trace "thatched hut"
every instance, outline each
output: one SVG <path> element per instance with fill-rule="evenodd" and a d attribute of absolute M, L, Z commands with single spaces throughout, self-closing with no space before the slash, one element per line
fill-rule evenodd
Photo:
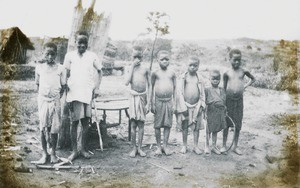
<path fill-rule="evenodd" d="M 29 38 L 17 27 L 14 27 L 6 29 L 0 30 L 0 61 L 5 62 L 10 64 L 17 63 L 22 64 L 26 63 L 26 56 L 27 50 L 34 50 L 34 47 Z"/>

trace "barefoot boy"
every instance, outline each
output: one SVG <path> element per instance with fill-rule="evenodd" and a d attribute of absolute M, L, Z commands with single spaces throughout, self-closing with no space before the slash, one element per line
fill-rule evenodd
<path fill-rule="evenodd" d="M 133 62 L 130 69 L 128 81 L 127 80 L 126 85 L 131 85 L 131 89 L 130 94 L 131 94 L 130 101 L 130 105 L 129 112 L 131 120 L 130 119 L 132 134 L 132 140 L 133 150 L 129 153 L 130 157 L 135 157 L 137 153 L 141 156 L 144 157 L 147 155 L 141 150 L 144 131 L 144 124 L 146 117 L 146 115 L 149 111 L 149 98 L 150 78 L 150 70 L 146 67 L 141 65 L 142 59 L 142 48 L 138 46 L 134 48 L 133 55 Z M 138 147 L 136 147 L 136 130 L 138 126 Z"/>
<path fill-rule="evenodd" d="M 188 60 L 188 72 L 184 73 L 180 81 L 180 86 L 177 98 L 177 119 L 182 122 L 182 126 L 183 146 L 180 152 L 185 154 L 187 151 L 187 144 L 188 130 L 189 126 L 193 131 L 194 139 L 194 146 L 193 150 L 196 154 L 200 155 L 202 153 L 198 146 L 199 133 L 200 129 L 203 129 L 202 120 L 203 109 L 205 108 L 205 100 L 204 85 L 199 76 L 197 72 L 199 67 L 200 60 L 195 56 L 191 56 Z"/>
<path fill-rule="evenodd" d="M 254 83 L 255 79 L 253 75 L 248 71 L 240 67 L 241 65 L 241 59 L 242 55 L 240 50 L 236 49 L 232 49 L 229 54 L 230 61 L 232 68 L 226 72 L 225 72 L 223 76 L 224 88 L 226 92 L 226 105 L 228 114 L 233 120 L 236 126 L 236 133 L 234 139 L 233 152 L 239 155 L 242 155 L 241 151 L 237 148 L 240 131 L 242 126 L 243 112 L 243 93 L 246 88 L 253 83 Z M 232 126 L 231 122 L 227 122 L 227 128 L 224 129 L 223 134 L 223 147 L 221 148 L 221 152 L 225 153 L 226 149 L 226 145 L 228 133 L 228 126 Z M 244 86 L 244 77 L 246 76 L 250 78 L 249 82 Z"/>
<path fill-rule="evenodd" d="M 69 52 L 65 55 L 64 65 L 67 70 L 68 80 L 67 79 L 68 88 L 66 100 L 70 105 L 71 117 L 72 120 L 71 131 L 72 154 L 67 158 L 71 161 L 75 159 L 80 154 L 85 158 L 89 158 L 91 157 L 87 150 L 87 139 L 88 127 L 91 116 L 91 105 L 92 99 L 97 97 L 99 94 L 99 89 L 102 77 L 102 66 L 97 55 L 93 52 L 87 50 L 88 44 L 88 33 L 83 31 L 77 34 L 76 39 L 77 50 Z M 80 120 L 82 127 L 82 147 L 80 152 L 78 151 L 77 146 L 77 128 Z"/>
<path fill-rule="evenodd" d="M 38 106 L 40 126 L 41 136 L 41 140 L 43 151 L 42 157 L 39 161 L 35 161 L 35 163 L 40 164 L 46 163 L 48 157 L 47 148 L 47 142 L 51 146 L 50 163 L 57 163 L 58 159 L 56 155 L 56 149 L 58 134 L 59 129 L 61 125 L 61 110 L 60 99 L 62 95 L 66 85 L 66 75 L 65 70 L 62 65 L 55 62 L 55 60 L 57 53 L 57 46 L 53 43 L 46 43 L 44 47 L 44 59 L 36 66 L 35 75 L 35 81 L 37 85 L 38 91 Z"/>
<path fill-rule="evenodd" d="M 225 91 L 223 88 L 219 87 L 221 76 L 220 72 L 217 70 L 211 70 L 210 75 L 211 87 L 205 89 L 206 103 L 207 121 L 206 136 L 206 140 L 205 153 L 208 154 L 210 153 L 209 142 L 211 134 L 212 134 L 212 142 L 213 146 L 211 151 L 216 154 L 220 155 L 221 153 L 219 149 L 218 149 L 216 145 L 217 141 L 217 133 L 225 128 L 226 128 L 226 106 L 225 100 L 226 102 L 226 96 Z"/>
<path fill-rule="evenodd" d="M 151 112 L 154 113 L 154 121 L 155 135 L 158 147 L 155 153 L 157 155 L 161 155 L 163 151 L 167 155 L 171 155 L 171 153 L 167 147 L 170 131 L 172 125 L 173 109 L 173 103 L 176 97 L 175 95 L 176 87 L 176 77 L 174 72 L 168 69 L 169 63 L 169 51 L 160 51 L 157 56 L 160 68 L 159 70 L 153 72 L 151 76 L 151 94 L 150 98 L 151 102 Z M 163 147 L 161 147 L 161 128 L 164 128 L 163 138 Z"/>

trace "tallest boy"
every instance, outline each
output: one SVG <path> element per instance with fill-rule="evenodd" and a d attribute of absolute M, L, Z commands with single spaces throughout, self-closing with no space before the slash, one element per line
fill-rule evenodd
<path fill-rule="evenodd" d="M 67 70 L 67 82 L 68 88 L 66 100 L 70 105 L 72 125 L 71 126 L 71 133 L 72 153 L 68 159 L 72 161 L 80 154 L 86 158 L 90 158 L 90 154 L 86 150 L 87 133 L 89 121 L 91 117 L 91 100 L 99 95 L 99 87 L 101 82 L 102 76 L 101 70 L 102 66 L 96 54 L 92 52 L 87 50 L 88 44 L 88 34 L 85 32 L 79 32 L 76 37 L 77 50 L 69 52 L 65 55 L 64 65 Z M 81 151 L 77 151 L 77 127 L 81 120 L 82 128 L 82 147 Z M 97 76 L 95 79 L 95 74 Z"/>

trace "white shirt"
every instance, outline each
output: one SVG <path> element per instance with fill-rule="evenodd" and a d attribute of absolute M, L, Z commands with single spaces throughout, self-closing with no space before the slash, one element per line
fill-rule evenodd
<path fill-rule="evenodd" d="M 59 64 L 56 63 L 52 65 L 48 65 L 47 63 L 42 63 L 44 64 L 39 64 L 36 66 L 35 75 L 35 80 L 38 85 L 39 83 L 39 90 L 38 92 L 39 96 L 50 101 L 60 96 L 61 85 L 64 85 L 65 83 L 66 76 L 66 72 L 63 66 Z"/>
<path fill-rule="evenodd" d="M 78 51 L 67 52 L 64 62 L 64 65 L 66 69 L 70 70 L 70 76 L 67 83 L 70 90 L 67 94 L 66 102 L 78 101 L 83 103 L 90 104 L 92 98 L 92 94 L 95 87 L 96 81 L 97 70 L 101 70 L 102 66 L 97 55 L 93 52 L 89 51 L 84 52 L 80 57 Z"/>

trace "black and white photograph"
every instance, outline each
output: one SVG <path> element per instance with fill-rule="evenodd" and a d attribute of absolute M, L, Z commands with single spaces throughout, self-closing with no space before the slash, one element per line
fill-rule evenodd
<path fill-rule="evenodd" d="M 300 99 L 299 95 L 300 87 L 300 44 L 300 1 L 296 0 L 82 0 L 0 0 L 0 187 L 7 188 L 92 188 L 171 187 L 246 188 L 250 187 L 295 188 L 300 186 Z"/>

